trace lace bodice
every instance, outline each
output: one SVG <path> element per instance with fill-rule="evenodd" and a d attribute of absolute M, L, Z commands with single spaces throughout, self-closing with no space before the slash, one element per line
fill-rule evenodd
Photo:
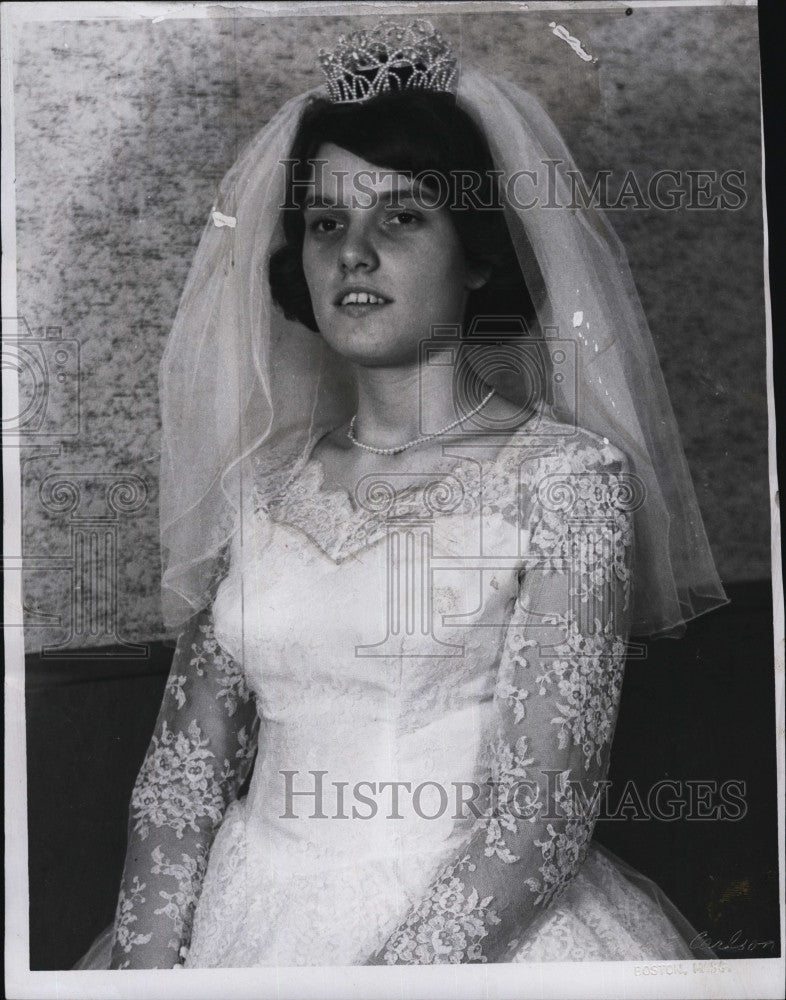
<path fill-rule="evenodd" d="M 528 929 L 575 880 L 591 841 L 599 783 L 605 777 L 621 689 L 631 595 L 632 514 L 641 497 L 622 453 L 587 432 L 565 435 L 556 424 L 534 440 L 515 435 L 491 460 L 458 454 L 451 470 L 397 490 L 381 476 L 362 481 L 353 495 L 325 488 L 322 467 L 313 459 L 277 484 L 262 483 L 233 540 L 228 570 L 212 605 L 180 640 L 159 722 L 135 789 L 126 869 L 116 923 L 116 961 L 169 964 L 185 951 L 213 834 L 221 823 L 197 912 L 187 965 L 295 963 L 304 948 L 313 964 L 505 961 L 522 949 Z M 229 809 L 253 750 L 256 718 L 261 719 L 259 754 L 247 799 Z M 322 908 L 319 927 L 312 921 L 298 938 L 296 908 Z"/>

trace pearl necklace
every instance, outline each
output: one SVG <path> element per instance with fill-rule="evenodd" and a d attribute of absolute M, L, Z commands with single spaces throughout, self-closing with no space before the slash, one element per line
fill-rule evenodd
<path fill-rule="evenodd" d="M 375 454 L 384 455 L 392 455 L 400 453 L 412 447 L 443 435 L 457 426 L 465 420 L 482 410 L 495 394 L 495 390 L 493 388 L 478 405 L 470 411 L 438 431 L 431 434 L 421 436 L 406 443 L 392 448 L 378 448 L 361 442 L 355 437 L 354 429 L 357 413 L 352 417 L 347 433 L 347 437 L 355 446 Z"/>

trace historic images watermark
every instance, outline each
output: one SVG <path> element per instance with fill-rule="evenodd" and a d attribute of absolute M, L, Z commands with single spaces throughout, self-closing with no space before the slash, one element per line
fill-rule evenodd
<path fill-rule="evenodd" d="M 492 819 L 503 815 L 514 820 L 538 820 L 584 819 L 591 822 L 695 821 L 738 822 L 747 815 L 746 782 L 741 779 L 662 779 L 643 789 L 633 780 L 618 788 L 610 778 L 594 782 L 590 793 L 583 782 L 565 779 L 564 771 L 543 769 L 536 780 L 498 781 L 441 781 L 365 780 L 351 782 L 328 779 L 328 770 L 282 770 L 284 809 L 280 819 L 402 820 L 408 817 L 421 820 L 454 819 Z"/>
<path fill-rule="evenodd" d="M 479 172 L 471 169 L 406 171 L 371 169 L 326 172 L 327 159 L 308 158 L 309 175 L 296 177 L 295 170 L 304 166 L 298 159 L 283 159 L 279 162 L 290 175 L 281 209 L 300 210 L 305 206 L 316 209 L 372 209 L 382 203 L 390 211 L 447 209 L 451 211 L 498 211 L 506 205 L 516 210 L 549 209 L 653 210 L 658 211 L 736 211 L 744 208 L 748 201 L 746 172 L 740 169 L 659 169 L 646 174 L 629 169 L 620 177 L 611 169 L 600 169 L 587 179 L 583 173 L 556 159 L 541 160 L 538 170 L 523 169 L 508 173 L 498 170 Z M 331 198 L 323 196 L 328 175 L 331 179 Z M 233 225 L 235 220 L 223 216 L 216 224 Z"/>

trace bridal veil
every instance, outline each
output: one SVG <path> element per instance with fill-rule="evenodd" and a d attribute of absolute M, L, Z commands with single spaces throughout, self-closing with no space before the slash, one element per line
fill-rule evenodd
<path fill-rule="evenodd" d="M 206 224 L 163 357 L 161 375 L 163 434 L 160 490 L 164 617 L 170 627 L 179 624 L 208 603 L 218 557 L 239 523 L 243 505 L 253 502 L 252 454 L 259 473 L 274 475 L 304 459 L 319 436 L 347 420 L 354 411 L 354 387 L 338 360 L 318 336 L 284 317 L 272 301 L 267 274 L 268 259 L 283 241 L 281 215 L 286 179 L 284 166 L 304 107 L 325 89 L 318 87 L 287 102 L 250 142 L 224 178 Z M 712 556 L 656 352 L 621 243 L 601 213 L 575 200 L 575 166 L 557 129 L 537 100 L 514 84 L 461 65 L 455 99 L 483 130 L 498 171 L 506 216 L 525 280 L 542 283 L 538 317 L 545 336 L 565 345 L 574 361 L 575 374 L 554 385 L 554 416 L 603 436 L 627 455 L 640 495 L 635 516 L 636 551 L 632 635 L 677 634 L 687 621 L 727 601 Z"/>

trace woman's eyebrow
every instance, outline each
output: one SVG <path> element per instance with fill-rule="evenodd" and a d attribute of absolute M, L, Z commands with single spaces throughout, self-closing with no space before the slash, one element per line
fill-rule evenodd
<path fill-rule="evenodd" d="M 398 186 L 394 187 L 388 191 L 381 192 L 382 197 L 392 198 L 395 197 L 396 201 L 415 201 L 417 200 L 413 189 L 411 185 L 407 186 Z"/>
<path fill-rule="evenodd" d="M 324 208 L 346 208 L 345 199 L 337 199 L 333 197 L 316 190 L 305 197 L 301 203 L 303 209 Z"/>
<path fill-rule="evenodd" d="M 361 185 L 347 197 L 339 198 L 322 193 L 318 189 L 304 198 L 302 202 L 302 210 L 326 208 L 341 209 L 345 210 L 354 207 L 370 207 L 379 202 L 384 203 L 387 207 L 392 202 L 397 205 L 402 202 L 408 202 L 417 201 L 417 196 L 410 185 L 396 186 L 376 192 Z M 368 198 L 372 199 L 370 206 Z"/>

